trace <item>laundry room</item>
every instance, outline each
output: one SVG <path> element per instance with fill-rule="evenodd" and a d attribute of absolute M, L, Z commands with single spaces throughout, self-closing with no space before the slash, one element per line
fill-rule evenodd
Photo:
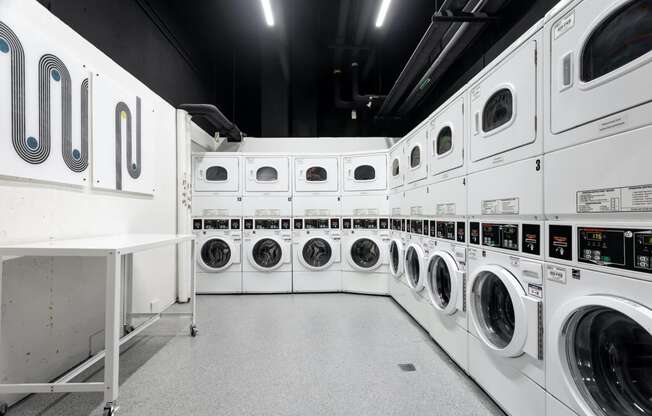
<path fill-rule="evenodd" d="M 652 416 L 652 15 L 652 0 L 409 0 L 0 0 L 0 416 L 299 415 Z"/>

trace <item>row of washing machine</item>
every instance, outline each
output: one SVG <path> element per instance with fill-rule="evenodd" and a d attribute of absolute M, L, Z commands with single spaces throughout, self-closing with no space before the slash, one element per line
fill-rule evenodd
<path fill-rule="evenodd" d="M 568 0 L 560 2 L 540 21 L 389 152 L 390 266 L 390 294 L 423 326 L 450 356 L 511 416 L 628 416 L 652 414 L 652 171 L 649 166 L 652 149 L 652 0 Z"/>
<path fill-rule="evenodd" d="M 324 218 L 239 218 L 193 218 L 193 228 L 198 237 L 197 274 L 197 293 L 211 294 L 218 293 L 279 293 L 302 292 L 336 292 L 343 291 L 374 294 L 388 294 L 388 260 L 387 251 L 389 236 L 388 218 L 369 218 L 334 217 Z"/>

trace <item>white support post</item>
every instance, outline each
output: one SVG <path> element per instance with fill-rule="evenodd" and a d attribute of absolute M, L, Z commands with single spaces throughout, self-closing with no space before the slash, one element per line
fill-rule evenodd
<path fill-rule="evenodd" d="M 190 299 L 192 311 L 192 326 L 195 327 L 196 323 L 196 260 L 196 240 L 193 239 L 190 243 L 191 245 L 191 297 Z"/>
<path fill-rule="evenodd" d="M 105 388 L 104 395 L 104 401 L 108 407 L 117 407 L 117 400 L 119 393 L 119 364 L 120 342 L 120 331 L 121 271 L 121 252 L 114 251 L 107 254 L 105 321 L 105 346 L 106 354 L 105 358 L 104 381 Z"/>
<path fill-rule="evenodd" d="M 125 295 L 124 308 L 125 314 L 123 322 L 125 326 L 126 332 L 130 332 L 133 328 L 133 279 L 134 275 L 133 266 L 133 252 L 124 256 L 125 284 L 124 291 Z"/>
<path fill-rule="evenodd" d="M 4 258 L 0 256 L 0 340 L 2 337 L 2 296 L 3 276 L 3 270 Z"/>

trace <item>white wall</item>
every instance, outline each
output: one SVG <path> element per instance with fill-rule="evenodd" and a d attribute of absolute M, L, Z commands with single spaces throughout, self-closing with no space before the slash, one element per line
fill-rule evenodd
<path fill-rule="evenodd" d="M 55 239 L 119 233 L 176 233 L 176 150 L 175 109 L 51 14 L 34 0 L 0 0 L 0 19 L 9 13 L 27 14 L 38 28 L 47 28 L 49 35 L 77 50 L 79 59 L 90 68 L 115 80 L 156 107 L 156 195 L 152 197 L 139 196 L 4 179 L 0 179 L 0 242 Z M 103 330 L 104 284 L 103 261 L 90 259 L 20 258 L 5 262 L 2 287 L 2 318 L 0 330 L 0 382 L 44 382 L 53 378 L 87 357 L 91 336 Z M 150 311 L 149 300 L 158 299 L 159 310 L 176 300 L 176 253 L 174 248 L 165 248 L 135 256 L 135 282 L 134 305 L 137 312 Z M 103 337 L 102 332 L 91 339 L 97 348 L 103 343 Z"/>

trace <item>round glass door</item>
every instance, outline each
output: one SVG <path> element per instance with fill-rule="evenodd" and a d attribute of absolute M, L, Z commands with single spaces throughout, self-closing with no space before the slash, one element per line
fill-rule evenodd
<path fill-rule="evenodd" d="M 391 271 L 394 276 L 398 276 L 401 272 L 400 268 L 401 266 L 400 261 L 401 253 L 401 249 L 400 249 L 397 241 L 393 240 L 390 244 L 390 263 Z"/>
<path fill-rule="evenodd" d="M 453 296 L 458 294 L 453 292 L 454 283 L 450 268 L 442 256 L 436 254 L 432 256 L 428 265 L 428 283 L 430 299 L 437 308 L 443 311 L 448 311 L 452 305 L 454 308 Z"/>
<path fill-rule="evenodd" d="M 227 242 L 222 239 L 214 238 L 208 240 L 202 245 L 200 255 L 203 264 L 208 268 L 215 270 L 219 270 L 227 266 L 231 259 L 231 249 Z"/>
<path fill-rule="evenodd" d="M 368 238 L 360 238 L 352 244 L 350 252 L 351 258 L 358 267 L 365 269 L 371 269 L 378 265 L 380 258 L 380 247 L 372 240 Z"/>
<path fill-rule="evenodd" d="M 269 238 L 264 238 L 256 242 L 252 250 L 252 258 L 258 266 L 268 269 L 275 267 L 281 262 L 282 256 L 282 249 L 280 245 L 276 240 Z"/>
<path fill-rule="evenodd" d="M 405 266 L 407 278 L 410 285 L 412 289 L 419 290 L 424 286 L 421 283 L 421 259 L 417 250 L 415 246 L 409 246 L 406 253 L 406 257 Z"/>
<path fill-rule="evenodd" d="M 490 271 L 483 271 L 477 276 L 473 291 L 472 300 L 475 314 L 479 329 L 487 340 L 494 346 L 499 349 L 503 349 L 511 343 L 514 336 L 516 324 L 516 318 L 514 305 L 509 290 L 503 281 L 494 273 Z"/>
<path fill-rule="evenodd" d="M 302 257 L 306 265 L 315 268 L 321 268 L 330 264 L 332 257 L 332 247 L 324 238 L 312 238 L 303 245 L 302 253 Z"/>
<path fill-rule="evenodd" d="M 568 321 L 564 330 L 565 347 L 567 364 L 574 383 L 585 401 L 596 415 L 603 416 L 617 415 L 622 416 L 640 416 L 652 414 L 652 335 L 636 321 L 619 311 L 603 306 L 588 306 L 575 312 Z"/>

